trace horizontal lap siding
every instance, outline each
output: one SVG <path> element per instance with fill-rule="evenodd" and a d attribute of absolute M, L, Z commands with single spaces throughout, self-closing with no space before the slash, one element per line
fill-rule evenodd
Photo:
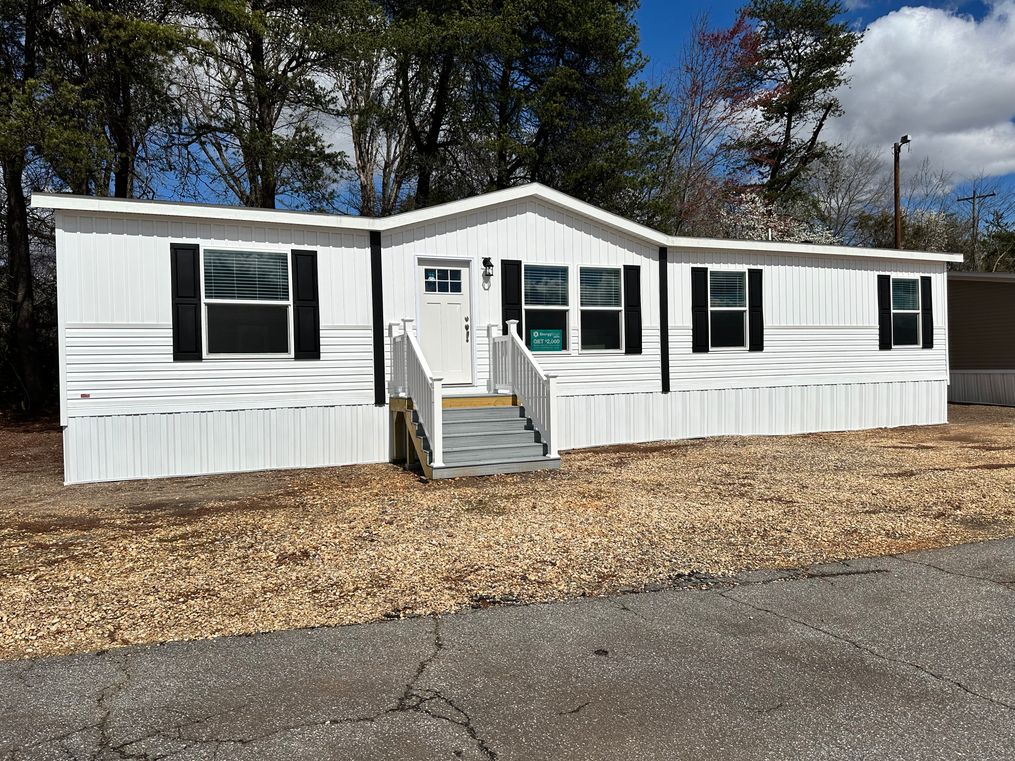
<path fill-rule="evenodd" d="M 905 381 L 889 383 L 847 383 L 828 385 L 676 391 L 666 394 L 612 394 L 562 398 L 560 402 L 561 448 L 565 449 L 660 440 L 670 440 L 725 435 L 769 435 L 947 423 L 947 383 L 943 381 Z"/>
<path fill-rule="evenodd" d="M 58 247 L 62 363 L 61 390 L 65 401 L 63 418 L 97 415 L 373 403 L 368 237 L 366 233 L 212 223 L 173 219 L 126 219 L 61 213 Z M 289 359 L 211 359 L 200 362 L 173 362 L 169 245 L 174 242 L 195 243 L 205 248 L 291 251 L 295 248 L 317 251 L 320 292 L 321 359 L 300 361 Z"/>
<path fill-rule="evenodd" d="M 953 370 L 950 375 L 949 398 L 950 402 L 1015 406 L 1015 370 Z"/>
<path fill-rule="evenodd" d="M 193 475 L 274 469 L 330 466 L 387 461 L 389 457 L 388 441 L 389 411 L 385 408 L 363 405 L 353 406 L 313 407 L 84 417 L 71 419 L 64 432 L 65 482 L 70 483 Z"/>

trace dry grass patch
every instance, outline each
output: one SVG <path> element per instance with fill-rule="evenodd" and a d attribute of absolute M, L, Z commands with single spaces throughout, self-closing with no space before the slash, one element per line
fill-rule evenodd
<path fill-rule="evenodd" d="M 0 659 L 93 650 L 122 645 L 297 627 L 354 623 L 390 616 L 443 612 L 500 599 L 532 601 L 601 594 L 671 579 L 692 571 L 725 575 L 752 568 L 793 567 L 848 557 L 884 554 L 1015 534 L 1015 409 L 952 407 L 948 426 L 782 437 L 729 438 L 602 448 L 565 454 L 561 471 L 429 483 L 385 465 L 70 487 L 61 487 L 59 430 L 51 427 L 0 429 L 0 631 Z"/>

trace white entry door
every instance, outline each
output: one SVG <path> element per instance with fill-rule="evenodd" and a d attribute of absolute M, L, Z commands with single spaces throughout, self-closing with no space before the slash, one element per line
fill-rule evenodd
<path fill-rule="evenodd" d="M 443 378 L 445 384 L 471 384 L 473 380 L 472 365 L 472 345 L 474 330 L 471 323 L 468 264 L 434 263 L 420 263 L 418 274 L 421 293 L 420 342 L 423 353 L 434 374 Z"/>

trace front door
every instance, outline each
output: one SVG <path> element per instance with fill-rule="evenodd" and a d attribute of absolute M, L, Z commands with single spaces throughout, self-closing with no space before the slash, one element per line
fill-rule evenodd
<path fill-rule="evenodd" d="M 471 324 L 468 264 L 432 262 L 420 264 L 418 276 L 421 290 L 420 343 L 423 353 L 435 376 L 444 378 L 444 384 L 471 384 L 473 380 L 472 365 L 472 345 L 474 330 Z"/>

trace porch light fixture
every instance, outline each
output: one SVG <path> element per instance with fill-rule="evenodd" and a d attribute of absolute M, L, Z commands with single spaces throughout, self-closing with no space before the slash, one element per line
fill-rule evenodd
<path fill-rule="evenodd" d="M 482 261 L 483 269 L 483 276 L 486 278 L 490 278 L 493 276 L 494 270 L 493 262 L 491 257 L 484 257 Z"/>

